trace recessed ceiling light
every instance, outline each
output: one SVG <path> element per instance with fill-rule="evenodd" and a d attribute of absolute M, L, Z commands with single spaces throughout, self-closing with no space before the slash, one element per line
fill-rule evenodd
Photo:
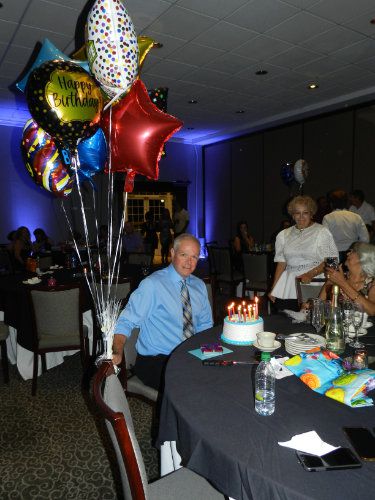
<path fill-rule="evenodd" d="M 163 47 L 163 43 L 159 42 L 154 42 L 153 44 L 153 48 L 161 48 Z"/>
<path fill-rule="evenodd" d="M 261 69 L 257 71 L 254 73 L 257 75 L 264 75 L 268 74 L 268 71 L 266 70 Z"/>
<path fill-rule="evenodd" d="M 242 114 L 246 112 L 243 110 L 237 110 L 236 113 L 238 114 Z"/>
<path fill-rule="evenodd" d="M 317 83 L 313 82 L 307 85 L 309 86 L 307 88 L 311 90 L 314 90 L 320 87 L 319 86 Z"/>
<path fill-rule="evenodd" d="M 187 102 L 190 104 L 195 104 L 199 102 L 195 99 L 191 99 Z"/>

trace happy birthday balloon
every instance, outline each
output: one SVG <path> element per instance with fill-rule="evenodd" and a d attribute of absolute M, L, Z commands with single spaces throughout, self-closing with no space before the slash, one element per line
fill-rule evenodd
<path fill-rule="evenodd" d="M 125 188 L 128 192 L 132 192 L 132 183 L 137 173 L 152 179 L 158 179 L 158 164 L 164 144 L 170 137 L 182 127 L 183 123 L 176 118 L 161 111 L 151 102 L 146 88 L 141 80 L 136 80 L 128 94 L 118 103 L 103 113 L 102 125 L 108 142 L 111 146 L 110 154 L 111 158 L 111 171 L 127 172 L 127 179 Z M 111 129 L 111 139 L 108 138 Z"/>
<path fill-rule="evenodd" d="M 48 191 L 58 196 L 67 196 L 71 193 L 74 180 L 69 174 L 65 166 L 59 151 L 52 138 L 42 129 L 38 125 L 34 120 L 30 119 L 26 123 L 23 130 L 23 136 L 21 144 L 21 148 L 27 169 L 34 181 Z"/>
<path fill-rule="evenodd" d="M 73 60 L 66 55 L 61 51 L 51 42 L 47 39 L 44 39 L 42 46 L 34 62 L 29 70 L 22 80 L 16 83 L 17 88 L 23 92 L 24 92 L 29 77 L 32 71 L 36 68 L 42 65 L 44 62 L 52 60 L 58 60 L 71 62 L 80 66 L 84 69 L 89 72 L 89 68 L 87 60 Z"/>
<path fill-rule="evenodd" d="M 112 98 L 126 92 L 130 88 L 138 73 L 138 43 L 133 23 L 121 0 L 96 0 L 88 15 L 86 35 L 86 50 L 91 71 L 101 85 L 103 90 Z"/>
<path fill-rule="evenodd" d="M 90 75 L 79 66 L 69 62 L 59 61 L 48 61 L 31 72 L 26 89 L 26 96 L 30 112 L 35 121 L 48 133 L 62 144 L 66 144 L 73 149 L 80 138 L 92 135 L 98 127 L 103 105 L 103 101 L 100 89 Z"/>

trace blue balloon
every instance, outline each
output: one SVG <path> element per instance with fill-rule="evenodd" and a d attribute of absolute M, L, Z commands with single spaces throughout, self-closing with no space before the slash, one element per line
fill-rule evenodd
<path fill-rule="evenodd" d="M 74 60 L 70 58 L 62 52 L 51 42 L 48 39 L 44 39 L 42 46 L 38 54 L 36 59 L 31 67 L 28 72 L 23 79 L 16 83 L 17 88 L 24 93 L 26 87 L 29 76 L 34 69 L 40 66 L 45 62 L 51 60 L 59 60 L 68 61 L 78 65 L 91 74 L 90 71 L 89 66 L 87 61 Z"/>
<path fill-rule="evenodd" d="M 289 162 L 287 162 L 282 166 L 280 174 L 282 179 L 284 183 L 288 186 L 292 184 L 295 178 L 294 177 L 294 170 L 292 164 Z"/>
<path fill-rule="evenodd" d="M 91 180 L 91 177 L 104 170 L 107 158 L 107 146 L 105 137 L 103 131 L 99 128 L 93 135 L 86 139 L 80 141 L 78 145 L 78 151 L 80 166 L 78 173 L 81 180 Z"/>

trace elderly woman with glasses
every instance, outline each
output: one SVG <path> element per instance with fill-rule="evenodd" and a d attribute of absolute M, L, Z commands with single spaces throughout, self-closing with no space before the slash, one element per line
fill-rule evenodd
<path fill-rule="evenodd" d="M 303 283 L 310 283 L 313 278 L 320 275 L 324 269 L 324 260 L 328 257 L 338 257 L 338 251 L 330 231 L 320 224 L 314 222 L 313 217 L 317 209 L 315 201 L 310 196 L 297 196 L 288 203 L 288 211 L 296 224 L 285 229 L 277 235 L 275 245 L 275 256 L 274 261 L 277 263 L 272 288 L 268 296 L 272 302 L 276 304 L 277 309 L 287 309 L 299 311 L 295 279 L 299 277 Z"/>
<path fill-rule="evenodd" d="M 355 242 L 348 252 L 345 264 L 348 272 L 344 273 L 341 265 L 337 270 L 327 266 L 325 272 L 327 280 L 320 293 L 320 298 L 326 299 L 333 284 L 339 285 L 341 295 L 345 298 L 362 305 L 364 311 L 371 316 L 375 315 L 375 286 L 373 286 L 375 282 L 375 246 L 371 244 L 362 242 Z"/>

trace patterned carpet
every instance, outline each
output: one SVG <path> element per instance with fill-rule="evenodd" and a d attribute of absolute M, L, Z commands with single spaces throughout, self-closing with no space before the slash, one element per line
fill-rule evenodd
<path fill-rule="evenodd" d="M 10 383 L 7 387 L 0 378 L 0 398 L 1 402 L 0 421 L 0 497 L 3 500 L 60 499 L 112 499 L 121 498 L 119 491 L 120 485 L 117 471 L 112 469 L 110 464 L 115 461 L 105 430 L 100 421 L 93 412 L 91 401 L 86 393 L 81 391 L 81 381 L 82 373 L 79 356 L 66 357 L 65 363 L 47 372 L 39 378 L 37 396 L 31 397 L 31 381 L 23 381 L 13 366 L 10 372 Z M 144 458 L 149 481 L 158 477 L 158 454 L 156 449 L 152 447 L 150 434 L 152 410 L 149 405 L 132 398 L 130 404 L 136 431 Z"/>

